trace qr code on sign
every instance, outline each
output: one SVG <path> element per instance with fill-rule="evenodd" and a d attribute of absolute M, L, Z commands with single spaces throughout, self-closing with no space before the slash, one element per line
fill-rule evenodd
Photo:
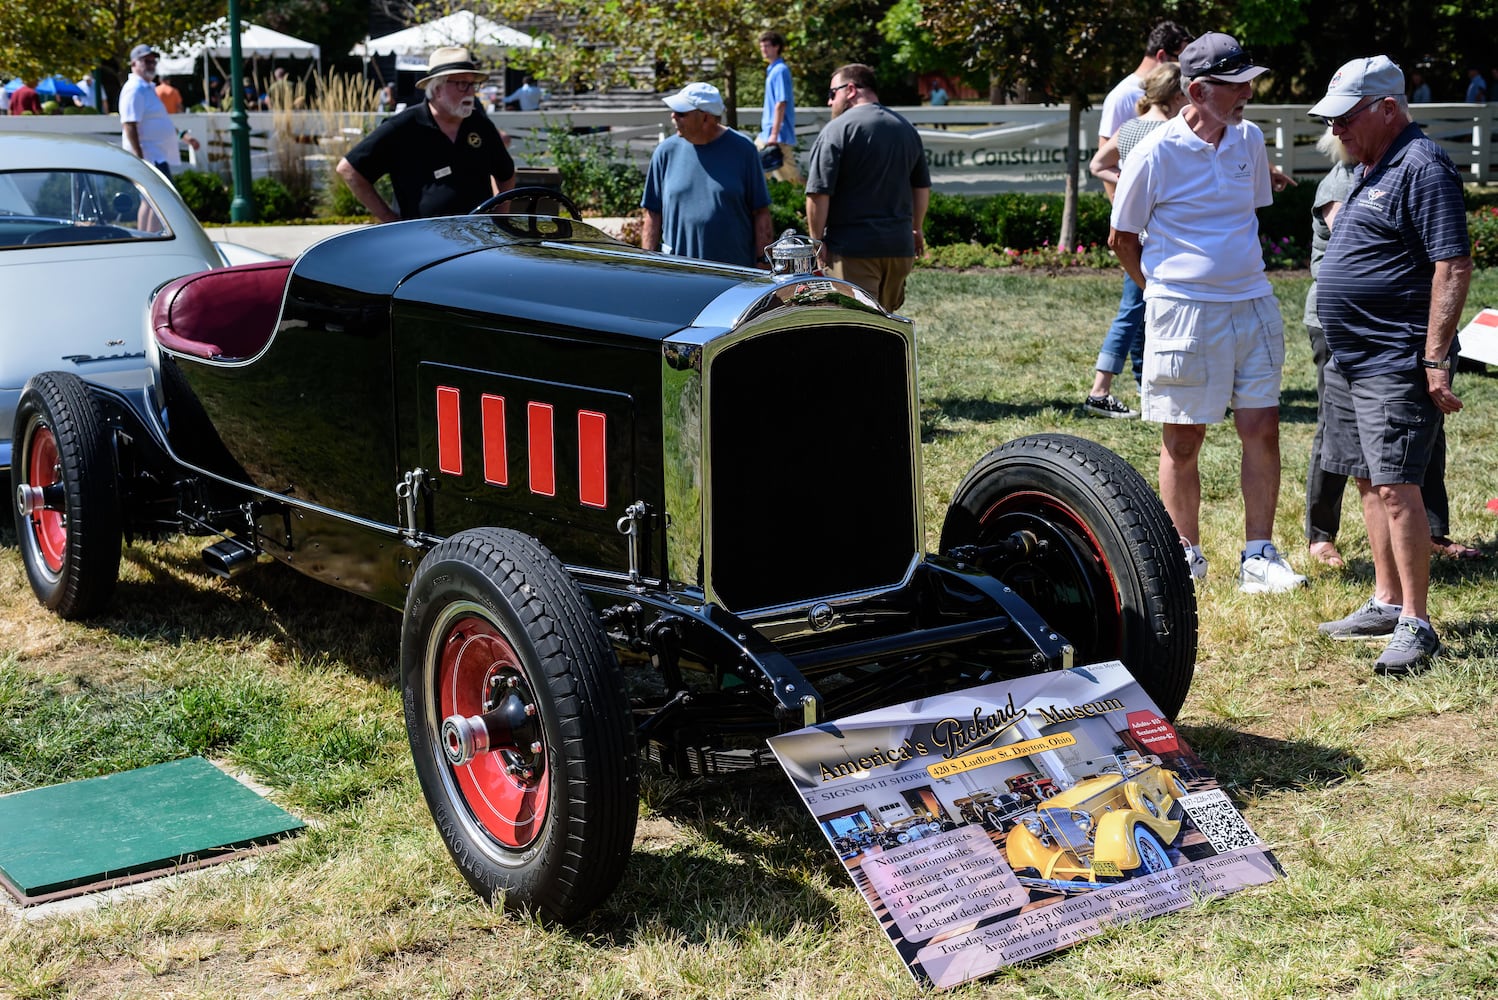
<path fill-rule="evenodd" d="M 1224 793 L 1219 788 L 1186 795 L 1177 800 L 1217 853 L 1263 844 Z"/>

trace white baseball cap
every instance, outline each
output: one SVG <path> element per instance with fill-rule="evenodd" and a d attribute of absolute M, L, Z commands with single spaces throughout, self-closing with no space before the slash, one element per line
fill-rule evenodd
<path fill-rule="evenodd" d="M 711 84 L 700 82 L 688 83 L 681 91 L 661 99 L 670 109 L 679 113 L 685 113 L 695 110 L 701 110 L 711 115 L 720 117 L 724 114 L 725 106 L 719 90 Z"/>
<path fill-rule="evenodd" d="M 1309 114 L 1321 118 L 1336 118 L 1354 109 L 1364 97 L 1387 97 L 1403 95 L 1405 82 L 1402 70 L 1385 55 L 1362 57 L 1347 62 L 1332 76 L 1324 98 L 1311 108 Z"/>

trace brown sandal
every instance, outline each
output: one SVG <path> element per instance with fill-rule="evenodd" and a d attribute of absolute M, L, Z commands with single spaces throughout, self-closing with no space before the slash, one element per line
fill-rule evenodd
<path fill-rule="evenodd" d="M 1445 536 L 1431 536 L 1432 554 L 1458 560 L 1474 560 L 1483 558 L 1481 550 L 1459 543 Z"/>
<path fill-rule="evenodd" d="M 1334 568 L 1341 568 L 1345 566 L 1345 562 L 1333 541 L 1318 541 L 1310 544 L 1309 549 L 1310 555 L 1324 565 Z"/>

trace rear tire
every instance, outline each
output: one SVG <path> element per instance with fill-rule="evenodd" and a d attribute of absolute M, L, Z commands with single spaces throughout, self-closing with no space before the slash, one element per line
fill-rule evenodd
<path fill-rule="evenodd" d="M 123 539 L 112 452 L 104 424 L 81 379 L 67 373 L 47 372 L 32 376 L 22 394 L 15 416 L 11 493 L 18 540 L 29 581 L 38 601 L 65 619 L 82 619 L 97 613 L 106 606 L 117 584 Z M 23 497 L 44 490 L 48 498 L 45 508 L 24 502 Z"/>
<path fill-rule="evenodd" d="M 940 548 L 944 554 L 961 545 L 991 546 L 1021 531 L 1031 532 L 1041 543 L 1038 552 L 1023 558 L 996 556 L 979 565 L 1006 583 L 1072 643 L 1078 665 L 1119 658 L 1165 714 L 1173 720 L 1183 704 L 1193 676 L 1197 643 L 1197 613 L 1194 587 L 1169 516 L 1146 480 L 1117 454 L 1091 441 L 1063 435 L 1036 435 L 1010 441 L 983 457 L 959 485 L 943 525 Z"/>
<path fill-rule="evenodd" d="M 440 543 L 422 561 L 409 591 L 402 634 L 401 669 L 406 722 L 418 777 L 437 828 L 462 875 L 484 899 L 567 922 L 584 915 L 614 889 L 630 854 L 638 809 L 638 761 L 622 673 L 587 601 L 559 561 L 532 538 L 514 531 L 489 528 L 463 532 Z M 461 764 L 452 764 L 444 744 L 443 721 L 452 716 L 469 717 L 504 708 L 508 699 L 520 726 L 512 745 L 499 745 Z"/>

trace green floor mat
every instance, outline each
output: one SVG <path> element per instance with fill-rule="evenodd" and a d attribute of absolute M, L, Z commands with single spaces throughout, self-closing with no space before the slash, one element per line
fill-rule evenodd
<path fill-rule="evenodd" d="M 0 797 L 0 883 L 26 906 L 228 860 L 249 850 L 268 844 L 306 825 L 202 758 L 189 758 L 112 775 L 34 789 Z"/>

